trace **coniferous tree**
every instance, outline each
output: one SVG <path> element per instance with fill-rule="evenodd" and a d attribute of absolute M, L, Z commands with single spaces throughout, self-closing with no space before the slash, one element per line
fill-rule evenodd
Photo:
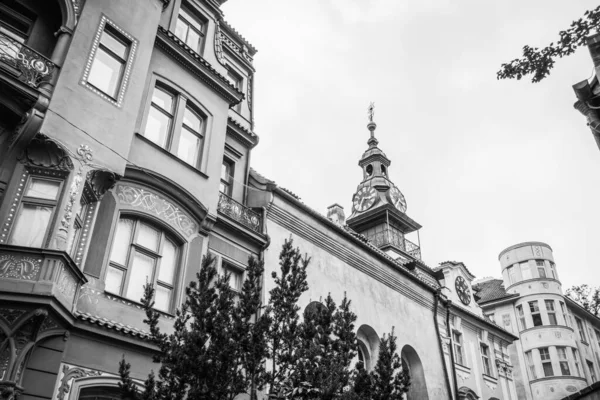
<path fill-rule="evenodd" d="M 307 268 L 311 259 L 302 256 L 299 249 L 293 247 L 293 239 L 284 241 L 279 257 L 280 275 L 275 272 L 271 273 L 274 280 L 275 286 L 270 292 L 270 298 L 268 312 L 271 318 L 270 329 L 267 336 L 269 344 L 269 355 L 271 359 L 270 384 L 270 393 L 277 396 L 291 394 L 294 389 L 292 380 L 299 357 L 299 350 L 302 344 L 298 301 L 301 295 L 308 290 L 307 275 Z"/>
<path fill-rule="evenodd" d="M 145 323 L 149 326 L 151 339 L 159 347 L 160 353 L 153 360 L 161 365 L 157 380 L 151 372 L 146 382 L 143 394 L 138 394 L 129 379 L 129 367 L 123 359 L 120 367 L 123 395 L 132 396 L 130 400 L 181 400 L 185 398 L 191 400 L 231 400 L 238 394 L 261 388 L 265 381 L 264 361 L 267 354 L 266 343 L 264 339 L 269 324 L 267 315 L 258 316 L 261 307 L 260 298 L 262 289 L 260 281 L 264 268 L 263 263 L 250 258 L 247 271 L 248 278 L 244 283 L 237 302 L 235 293 L 229 286 L 229 275 L 218 276 L 214 263 L 214 257 L 209 255 L 203 258 L 197 281 L 191 282 L 186 289 L 186 299 L 176 314 L 173 333 L 166 335 L 158 327 L 159 313 L 154 310 L 154 288 L 148 284 L 145 288 L 145 295 L 142 300 L 146 311 Z"/>
<path fill-rule="evenodd" d="M 372 377 L 372 385 L 371 400 L 403 400 L 404 393 L 408 392 L 410 385 L 410 379 L 408 371 L 403 371 L 401 357 L 396 353 L 397 348 L 396 339 L 394 335 L 394 328 L 391 333 L 383 338 L 380 344 L 378 359 L 374 371 L 371 373 Z"/>

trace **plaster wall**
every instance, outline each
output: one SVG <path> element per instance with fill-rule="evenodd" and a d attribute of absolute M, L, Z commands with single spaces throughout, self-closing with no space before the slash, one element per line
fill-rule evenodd
<path fill-rule="evenodd" d="M 301 219 L 313 229 L 317 229 L 330 240 L 337 241 L 339 248 L 334 250 L 324 243 L 315 243 L 315 236 L 306 231 L 291 230 L 268 218 L 267 229 L 272 242 L 264 253 L 266 272 L 265 293 L 274 288 L 270 273 L 278 271 L 278 258 L 281 247 L 285 239 L 292 237 L 295 244 L 312 259 L 308 269 L 308 279 L 309 289 L 302 297 L 299 304 L 302 310 L 312 301 L 319 301 L 330 293 L 338 305 L 345 293 L 352 302 L 352 309 L 357 315 L 356 327 L 366 324 L 373 328 L 379 337 L 390 332 L 393 327 L 398 338 L 398 350 L 407 344 L 414 348 L 422 363 L 429 399 L 448 398 L 438 341 L 433 322 L 433 294 L 391 268 L 340 236 L 321 225 L 310 217 L 284 202 L 277 202 L 277 206 Z M 346 262 L 347 257 L 359 257 L 366 266 L 379 276 L 375 277 L 363 272 Z M 418 301 L 407 296 L 406 291 L 422 300 Z"/>
<path fill-rule="evenodd" d="M 94 162 L 120 174 L 124 172 L 126 162 L 123 158 L 128 156 L 129 150 L 140 103 L 144 89 L 150 58 L 153 51 L 157 28 L 162 9 L 160 1 L 132 0 L 125 2 L 117 0 L 86 1 L 52 97 L 48 111 L 41 128 L 41 132 L 59 140 L 74 153 L 80 144 L 85 144 L 94 149 Z M 102 15 L 106 17 L 136 39 L 138 43 L 122 105 L 119 108 L 80 84 Z"/>

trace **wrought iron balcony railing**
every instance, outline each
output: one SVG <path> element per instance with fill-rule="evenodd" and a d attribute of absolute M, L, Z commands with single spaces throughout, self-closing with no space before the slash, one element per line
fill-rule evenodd
<path fill-rule="evenodd" d="M 34 50 L 14 39 L 0 32 L 0 67 L 15 76 L 21 81 L 34 88 L 38 88 L 41 83 L 50 81 L 56 68 L 55 64 Z"/>
<path fill-rule="evenodd" d="M 55 297 L 68 311 L 72 310 L 79 289 L 87 280 L 83 274 L 69 257 L 64 252 L 56 250 L 5 245 L 0 245 L 0 291 L 5 293 L 9 292 L 21 294 L 25 296 L 46 296 Z"/>
<path fill-rule="evenodd" d="M 246 207 L 225 194 L 220 192 L 220 195 L 218 205 L 218 211 L 246 227 L 258 233 L 262 233 L 262 216 L 258 212 Z"/>
<path fill-rule="evenodd" d="M 399 232 L 392 229 L 387 228 L 382 231 L 366 235 L 369 240 L 377 247 L 382 247 L 387 245 L 391 245 L 401 250 L 418 259 L 421 259 L 421 254 L 420 247 L 407 239 Z"/>

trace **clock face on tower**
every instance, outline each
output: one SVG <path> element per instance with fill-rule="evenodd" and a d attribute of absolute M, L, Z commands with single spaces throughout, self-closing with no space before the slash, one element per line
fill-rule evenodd
<path fill-rule="evenodd" d="M 353 208 L 357 211 L 361 212 L 367 210 L 373 206 L 377 198 L 377 192 L 374 188 L 370 187 L 363 187 L 354 195 L 353 202 Z"/>
<path fill-rule="evenodd" d="M 471 296 L 470 289 L 467 283 L 463 277 L 459 276 L 458 276 L 455 281 L 455 288 L 459 298 L 464 305 L 469 305 L 471 300 Z"/>
<path fill-rule="evenodd" d="M 394 186 L 390 191 L 389 193 L 392 204 L 398 209 L 402 212 L 406 212 L 407 206 L 406 201 L 403 195 L 398 188 Z"/>

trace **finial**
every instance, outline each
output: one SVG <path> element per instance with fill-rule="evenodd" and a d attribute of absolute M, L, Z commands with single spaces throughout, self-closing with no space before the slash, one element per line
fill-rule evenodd
<path fill-rule="evenodd" d="M 370 102 L 370 104 L 368 108 L 368 113 L 369 121 L 372 122 L 373 122 L 375 111 L 374 112 L 375 106 L 374 102 Z"/>
<path fill-rule="evenodd" d="M 376 123 L 374 122 L 375 106 L 374 102 L 371 102 L 368 108 L 368 114 L 369 122 L 367 126 L 370 132 L 370 138 L 367 143 L 371 147 L 376 147 L 378 143 L 378 142 L 374 135 L 374 132 L 376 128 Z"/>

